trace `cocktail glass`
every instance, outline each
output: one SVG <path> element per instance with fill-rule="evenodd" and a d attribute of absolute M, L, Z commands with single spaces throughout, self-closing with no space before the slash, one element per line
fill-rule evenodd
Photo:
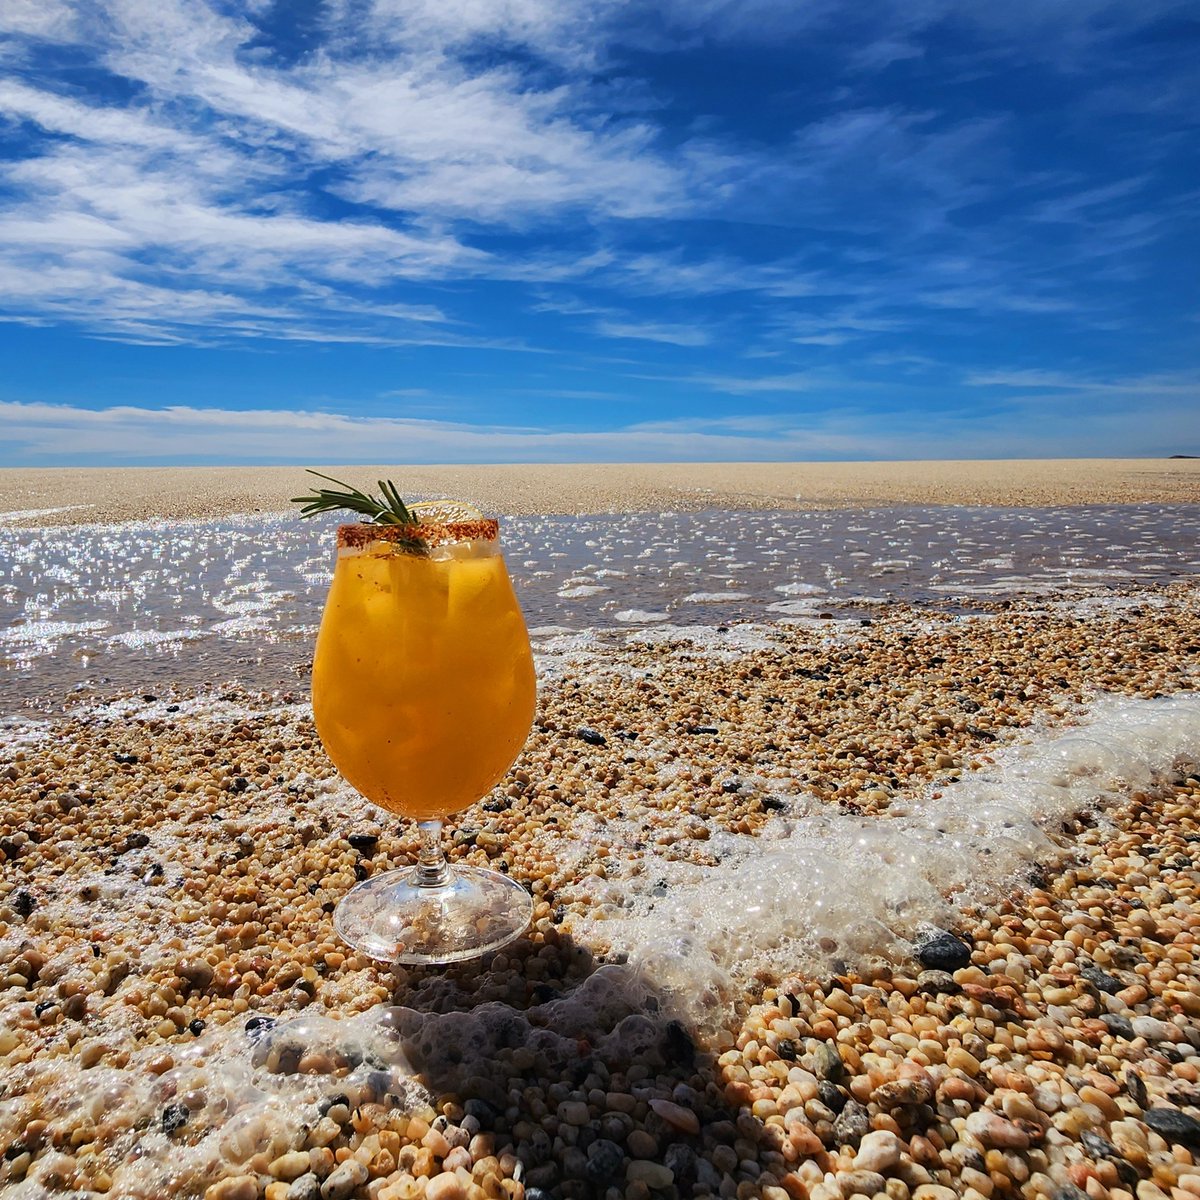
<path fill-rule="evenodd" d="M 312 681 L 314 719 L 322 744 L 344 778 L 362 795 L 386 811 L 416 820 L 422 838 L 417 866 L 374 876 L 352 888 L 335 909 L 334 925 L 342 939 L 371 958 L 404 964 L 450 963 L 494 951 L 519 936 L 529 925 L 533 900 L 520 884 L 498 872 L 448 863 L 441 845 L 442 820 L 484 797 L 514 763 L 531 727 L 535 703 L 535 676 L 527 629 L 498 547 L 498 521 L 485 519 L 442 524 L 341 526 L 338 532 L 338 558 L 317 641 Z"/>

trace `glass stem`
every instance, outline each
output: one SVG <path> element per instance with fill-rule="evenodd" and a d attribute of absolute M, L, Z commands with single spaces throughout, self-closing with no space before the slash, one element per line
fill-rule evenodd
<path fill-rule="evenodd" d="M 441 846 L 442 820 L 437 820 L 418 822 L 421 840 L 416 877 L 417 886 L 424 888 L 443 887 L 448 881 L 450 873 L 449 865 Z"/>

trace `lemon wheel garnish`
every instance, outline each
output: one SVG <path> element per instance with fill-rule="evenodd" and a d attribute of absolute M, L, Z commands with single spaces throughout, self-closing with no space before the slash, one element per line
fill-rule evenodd
<path fill-rule="evenodd" d="M 408 510 L 420 523 L 447 524 L 476 521 L 483 519 L 484 515 L 481 511 L 464 501 L 455 499 L 440 499 L 407 504 Z"/>

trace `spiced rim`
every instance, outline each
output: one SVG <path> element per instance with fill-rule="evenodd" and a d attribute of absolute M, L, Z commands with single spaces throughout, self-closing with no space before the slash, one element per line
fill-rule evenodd
<path fill-rule="evenodd" d="M 406 542 L 419 541 L 431 546 L 476 540 L 494 540 L 498 537 L 499 521 L 493 518 L 482 518 L 477 520 L 456 522 L 424 522 L 409 524 L 383 524 L 363 523 L 340 525 L 337 531 L 337 544 L 339 548 L 363 548 L 375 542 Z"/>

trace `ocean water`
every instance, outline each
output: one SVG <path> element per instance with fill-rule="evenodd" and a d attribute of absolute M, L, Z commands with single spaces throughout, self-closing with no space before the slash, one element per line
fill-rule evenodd
<path fill-rule="evenodd" d="M 943 603 L 967 612 L 984 600 L 1093 595 L 1132 584 L 1167 583 L 1200 571 L 1200 505 L 1027 509 L 933 507 L 774 513 L 724 511 L 505 518 L 502 531 L 505 554 L 536 648 L 580 631 L 863 618 L 894 600 Z M 334 523 L 301 522 L 289 515 L 26 530 L 0 525 L 0 712 L 60 701 L 81 690 L 136 692 L 237 683 L 257 689 L 302 689 L 334 558 Z"/>

